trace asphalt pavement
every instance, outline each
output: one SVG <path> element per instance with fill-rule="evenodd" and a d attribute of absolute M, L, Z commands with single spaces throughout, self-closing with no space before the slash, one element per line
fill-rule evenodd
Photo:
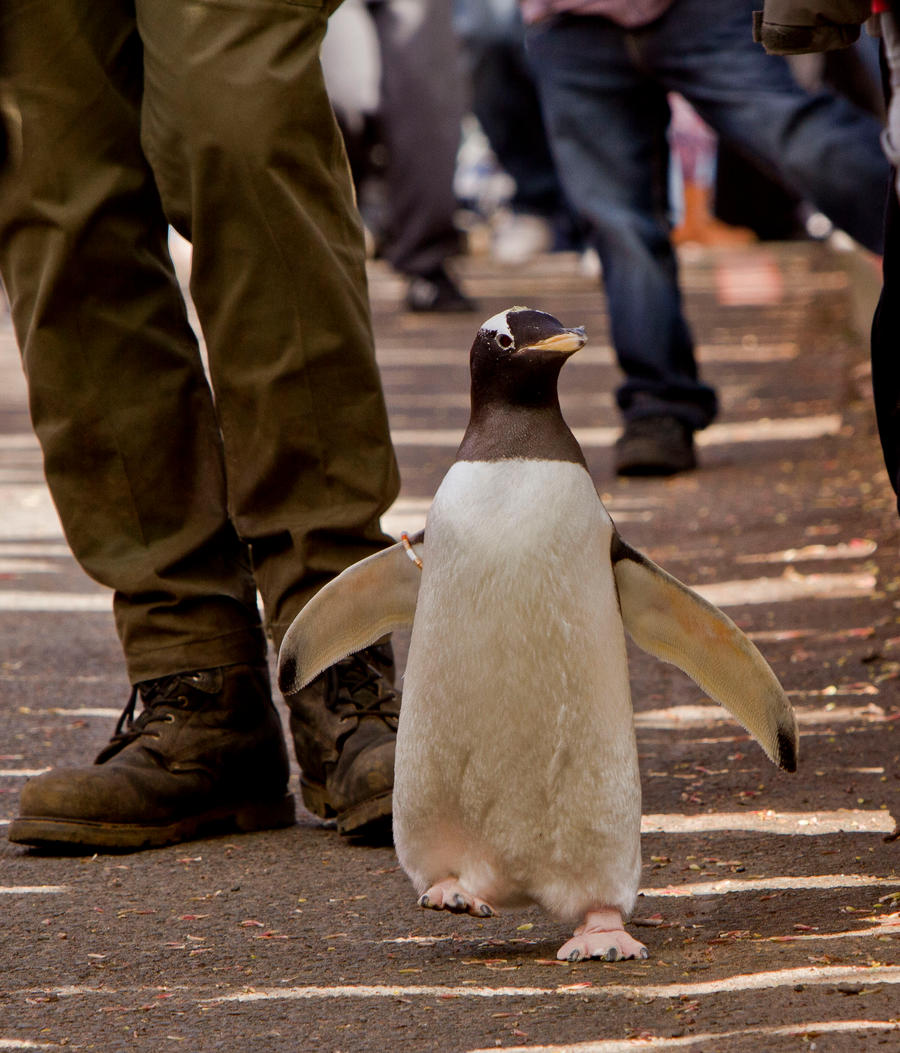
<path fill-rule="evenodd" d="M 685 296 L 704 376 L 718 387 L 723 411 L 700 439 L 700 469 L 668 480 L 617 480 L 610 453 L 619 425 L 612 395 L 617 379 L 601 292 L 572 255 L 544 256 L 520 270 L 500 270 L 477 256 L 460 261 L 459 274 L 480 309 L 473 315 L 411 315 L 402 310 L 403 283 L 377 262 L 370 271 L 376 338 L 404 487 L 386 522 L 392 533 L 419 529 L 468 419 L 467 351 L 480 321 L 515 303 L 540 308 L 587 329 L 589 343 L 562 371 L 561 399 L 601 495 L 624 538 L 728 612 L 765 653 L 795 706 L 801 731 L 800 768 L 793 776 L 774 769 L 754 742 L 680 672 L 632 649 L 630 659 L 644 797 L 642 892 L 631 924 L 652 955 L 647 961 L 558 963 L 554 953 L 568 933 L 536 908 L 482 920 L 421 911 L 390 846 L 354 845 L 303 811 L 293 829 L 207 840 L 135 854 L 58 857 L 37 854 L 4 840 L 24 779 L 51 766 L 87 762 L 106 741 L 128 694 L 107 594 L 83 575 L 69 554 L 46 490 L 8 314 L 0 319 L 0 1049 L 380 1051 L 577 1050 L 900 1050 L 900 841 L 890 839 L 900 813 L 900 529 L 874 431 L 865 329 L 878 274 L 872 261 L 822 243 L 681 250 Z"/>

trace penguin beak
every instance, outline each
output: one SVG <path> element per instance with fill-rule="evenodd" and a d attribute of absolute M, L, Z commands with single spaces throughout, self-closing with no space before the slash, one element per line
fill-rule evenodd
<path fill-rule="evenodd" d="M 547 351 L 568 354 L 572 354 L 585 345 L 587 338 L 583 326 L 569 329 L 563 329 L 520 350 L 525 351 Z"/>

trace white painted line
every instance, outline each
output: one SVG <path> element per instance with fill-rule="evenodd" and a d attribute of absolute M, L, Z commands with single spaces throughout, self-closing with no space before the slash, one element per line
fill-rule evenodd
<path fill-rule="evenodd" d="M 121 709 L 98 707 L 82 707 L 67 709 L 59 707 L 55 707 L 45 711 L 54 715 L 75 716 L 87 716 L 107 718 L 118 718 L 121 714 Z"/>
<path fill-rule="evenodd" d="M 805 418 L 771 419 L 715 424 L 696 434 L 695 440 L 700 447 L 736 443 L 815 439 L 839 433 L 842 422 L 841 415 L 834 414 Z M 431 446 L 456 448 L 462 439 L 463 429 L 397 429 L 391 432 L 395 446 Z M 610 447 L 621 433 L 621 427 L 613 427 L 577 428 L 572 430 L 582 447 Z"/>
<path fill-rule="evenodd" d="M 17 574 L 58 573 L 60 568 L 56 565 L 44 561 L 22 558 L 11 558 L 0 556 L 0 574 Z"/>
<path fill-rule="evenodd" d="M 57 894 L 64 893 L 69 891 L 69 887 L 62 885 L 48 885 L 44 886 L 0 886 L 0 895 L 24 895 L 47 894 Z"/>
<path fill-rule="evenodd" d="M 884 937 L 892 939 L 900 937 L 900 915 L 894 914 L 876 918 L 867 918 L 862 920 L 878 922 L 874 927 L 834 932 L 818 932 L 814 933 L 798 932 L 768 937 L 755 937 L 752 942 L 776 942 L 780 943 L 829 940 L 870 937 L 879 938 Z"/>
<path fill-rule="evenodd" d="M 2 484 L 0 488 L 0 505 L 3 509 L 3 515 L 0 521 L 0 540 L 12 540 L 26 538 L 32 541 L 42 538 L 62 540 L 62 529 L 46 484 Z"/>
<path fill-rule="evenodd" d="M 645 710 L 634 714 L 634 723 L 637 728 L 661 730 L 677 729 L 692 726 L 708 727 L 720 723 L 736 723 L 733 717 L 720 706 L 699 704 L 675 706 L 662 709 Z M 885 712 L 881 707 L 871 703 L 865 706 L 841 705 L 833 703 L 827 708 L 794 706 L 794 711 L 798 724 L 805 726 L 852 722 L 885 723 Z M 837 691 L 834 697 L 838 697 L 843 692 Z M 854 694 L 849 689 L 847 694 Z"/>
<path fill-rule="evenodd" d="M 51 542 L 39 543 L 6 541 L 0 543 L 0 557 L 10 558 L 29 557 L 71 557 L 71 552 L 67 545 Z"/>
<path fill-rule="evenodd" d="M 873 554 L 877 549 L 877 542 L 867 539 L 855 539 L 849 542 L 829 546 L 816 544 L 794 549 L 790 549 L 769 553 L 737 555 L 736 563 L 790 563 L 807 560 L 838 560 L 863 558 Z"/>
<path fill-rule="evenodd" d="M 38 1043 L 26 1040 L 4 1038 L 0 1037 L 0 1050 L 21 1050 L 44 1049 L 58 1049 L 61 1047 L 57 1044 Z"/>
<path fill-rule="evenodd" d="M 839 1020 L 835 1021 L 812 1021 L 794 1024 L 773 1025 L 714 1033 L 697 1033 L 675 1037 L 653 1036 L 630 1039 L 605 1039 L 561 1045 L 533 1045 L 516 1047 L 504 1046 L 504 1053 L 629 1053 L 634 1050 L 662 1050 L 690 1048 L 709 1043 L 716 1043 L 719 1049 L 724 1049 L 723 1041 L 737 1037 L 768 1036 L 796 1037 L 870 1031 L 889 1032 L 900 1030 L 900 1023 L 889 1021 L 858 1020 L 852 1021 Z M 495 1053 L 495 1047 L 468 1050 L 468 1053 Z"/>
<path fill-rule="evenodd" d="M 832 811 L 778 813 L 773 810 L 685 815 L 669 813 L 649 814 L 642 817 L 641 829 L 643 833 L 668 833 L 677 834 L 707 832 L 736 831 L 810 836 L 835 833 L 892 833 L 895 827 L 894 819 L 888 810 L 868 811 L 847 809 Z"/>
<path fill-rule="evenodd" d="M 400 367 L 439 367 L 456 366 L 467 370 L 469 346 L 464 344 L 457 348 L 413 346 L 380 342 L 376 347 L 376 357 L 379 366 L 384 369 Z M 734 363 L 765 363 L 795 360 L 799 352 L 797 344 L 792 342 L 784 342 L 757 346 L 701 344 L 696 350 L 698 360 L 707 363 L 717 362 Z M 612 366 L 617 362 L 612 348 L 601 344 L 595 345 L 589 344 L 586 348 L 570 358 L 566 368 L 593 366 Z"/>
<path fill-rule="evenodd" d="M 49 767 L 38 769 L 0 769 L 0 778 L 30 778 L 47 772 L 51 770 Z"/>
<path fill-rule="evenodd" d="M 867 986 L 879 983 L 900 984 L 900 966 L 809 966 L 756 973 L 739 974 L 715 980 L 690 983 L 639 986 L 635 985 L 612 985 L 606 988 L 622 994 L 639 993 L 645 997 L 666 998 L 697 997 L 745 991 L 763 990 L 799 984 L 821 986 L 846 982 L 862 982 Z"/>
<path fill-rule="evenodd" d="M 309 986 L 242 991 L 201 1000 L 207 1004 L 354 998 L 534 998 L 575 996 L 585 998 L 605 998 L 615 996 L 668 999 L 792 987 L 798 984 L 822 986 L 844 982 L 861 982 L 868 986 L 879 984 L 900 984 L 900 966 L 810 966 L 769 972 L 738 974 L 704 982 L 655 985 L 635 985 L 579 983 L 554 987 L 499 987 L 420 985 L 367 985 Z"/>
<path fill-rule="evenodd" d="M 832 875 L 802 876 L 781 876 L 757 879 L 725 879 L 709 882 L 700 882 L 683 885 L 641 889 L 639 895 L 650 898 L 660 898 L 723 895 L 733 893 L 756 892 L 760 891 L 820 889 L 825 890 L 866 887 L 900 887 L 900 880 L 866 875 Z"/>
<path fill-rule="evenodd" d="M 112 614 L 112 600 L 111 593 L 73 593 L 46 591 L 12 590 L 0 590 L 0 611 L 37 612 L 53 613 L 68 612 L 99 613 Z"/>
<path fill-rule="evenodd" d="M 39 452 L 40 448 L 36 436 L 30 432 L 23 433 L 10 433 L 0 434 L 0 450 L 34 449 Z"/>
<path fill-rule="evenodd" d="M 795 601 L 803 599 L 827 599 L 850 598 L 871 594 L 876 589 L 877 578 L 870 573 L 801 575 L 789 569 L 783 576 L 719 582 L 693 586 L 694 590 L 716 606 L 732 606 Z"/>

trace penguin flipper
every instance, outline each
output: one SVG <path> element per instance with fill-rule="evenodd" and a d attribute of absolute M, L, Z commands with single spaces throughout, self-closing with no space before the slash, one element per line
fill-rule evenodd
<path fill-rule="evenodd" d="M 421 574 L 420 565 L 424 532 L 420 532 L 406 544 L 396 544 L 352 565 L 322 588 L 304 607 L 290 625 L 280 647 L 278 659 L 278 680 L 280 689 L 284 695 L 295 693 L 334 663 L 376 642 L 392 631 L 411 626 L 414 617 Z"/>
<path fill-rule="evenodd" d="M 725 707 L 758 741 L 771 760 L 787 771 L 797 770 L 798 732 L 793 710 L 777 678 L 755 645 L 723 612 L 628 545 L 616 534 L 613 538 L 611 553 L 623 624 L 640 648 L 682 669 L 713 699 Z"/>

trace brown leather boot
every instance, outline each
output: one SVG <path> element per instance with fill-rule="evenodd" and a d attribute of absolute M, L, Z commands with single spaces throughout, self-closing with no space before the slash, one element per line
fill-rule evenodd
<path fill-rule="evenodd" d="M 231 665 L 159 678 L 136 685 L 111 740 L 91 766 L 56 769 L 28 781 L 22 790 L 19 817 L 10 824 L 9 840 L 39 846 L 64 845 L 90 848 L 140 849 L 189 840 L 211 833 L 260 830 L 294 823 L 294 799 L 287 791 L 288 762 L 280 721 L 272 703 L 266 666 Z M 139 693 L 145 706 L 135 719 L 134 708 Z"/>
<path fill-rule="evenodd" d="M 301 770 L 301 791 L 306 808 L 322 818 L 336 818 L 338 831 L 343 834 L 366 835 L 386 828 L 391 815 L 396 731 L 400 707 L 400 696 L 393 686 L 395 672 L 392 648 L 389 643 L 372 646 L 333 665 L 305 688 L 287 698 L 296 753 Z"/>

